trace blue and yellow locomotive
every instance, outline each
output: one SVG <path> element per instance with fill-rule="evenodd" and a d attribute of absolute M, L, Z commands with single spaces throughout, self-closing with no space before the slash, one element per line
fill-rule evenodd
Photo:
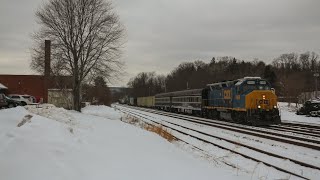
<path fill-rule="evenodd" d="M 232 120 L 238 122 L 248 123 L 254 125 L 258 125 L 277 124 L 281 123 L 279 112 L 277 105 L 277 97 L 273 89 L 271 89 L 270 84 L 265 80 L 258 77 L 246 77 L 241 79 L 216 83 L 207 85 L 205 89 L 202 90 L 202 108 L 201 110 L 202 116 L 213 119 L 219 119 Z"/>

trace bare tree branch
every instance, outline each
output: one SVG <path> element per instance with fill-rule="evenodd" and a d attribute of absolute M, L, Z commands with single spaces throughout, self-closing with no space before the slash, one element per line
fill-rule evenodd
<path fill-rule="evenodd" d="M 102 76 L 108 79 L 113 73 L 117 74 L 123 64 L 120 60 L 121 49 L 124 35 L 124 28 L 114 10 L 111 2 L 103 0 L 49 0 L 49 2 L 42 5 L 36 13 L 36 16 L 40 25 L 39 31 L 33 36 L 35 43 L 34 48 L 32 48 L 32 57 L 31 68 L 38 72 L 43 73 L 44 65 L 43 59 L 44 53 L 42 44 L 46 38 L 52 41 L 52 75 L 71 75 L 74 79 L 74 87 L 73 91 L 74 95 L 74 108 L 80 111 L 80 97 L 81 85 L 85 79 L 90 79 L 90 76 Z"/>

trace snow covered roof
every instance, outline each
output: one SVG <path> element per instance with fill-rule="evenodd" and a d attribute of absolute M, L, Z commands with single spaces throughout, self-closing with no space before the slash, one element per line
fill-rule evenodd
<path fill-rule="evenodd" d="M 48 89 L 48 91 L 72 91 L 72 89 Z"/>
<path fill-rule="evenodd" d="M 0 83 L 0 89 L 9 89 L 7 87 Z"/>
<path fill-rule="evenodd" d="M 206 85 L 208 86 L 212 86 L 224 84 L 229 84 L 235 82 L 233 81 L 224 81 L 215 83 L 209 84 Z"/>
<path fill-rule="evenodd" d="M 177 91 L 172 92 L 162 93 L 155 95 L 155 97 L 164 97 L 177 96 L 192 95 L 200 95 L 202 90 L 203 89 L 191 89 L 187 90 Z"/>
<path fill-rule="evenodd" d="M 261 79 L 261 77 L 245 77 L 242 79 Z"/>
<path fill-rule="evenodd" d="M 207 86 L 214 86 L 223 84 L 227 84 L 228 86 L 233 85 L 239 85 L 246 80 L 250 80 L 263 79 L 260 77 L 243 77 L 243 78 L 235 80 L 231 80 L 218 82 L 210 84 L 207 84 Z"/>
<path fill-rule="evenodd" d="M 242 84 L 245 80 L 252 80 L 261 79 L 261 77 L 245 77 L 241 79 L 239 79 L 239 80 L 235 85 L 237 86 Z"/>
<path fill-rule="evenodd" d="M 320 99 L 309 99 L 311 100 L 307 100 L 310 101 L 312 103 L 320 103 Z"/>

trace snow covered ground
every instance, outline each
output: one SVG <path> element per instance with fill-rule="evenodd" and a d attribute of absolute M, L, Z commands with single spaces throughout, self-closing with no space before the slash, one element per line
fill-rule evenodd
<path fill-rule="evenodd" d="M 284 122 L 299 123 L 304 123 L 315 124 L 320 125 L 320 117 L 308 117 L 305 115 L 296 115 L 296 112 L 299 107 L 300 107 L 299 104 L 297 106 L 295 103 L 291 103 L 290 105 L 286 102 L 279 102 L 278 104 L 280 108 L 281 116 L 281 120 L 286 121 Z"/>
<path fill-rule="evenodd" d="M 136 113 L 145 121 L 154 121 L 180 130 L 215 143 L 219 144 L 220 146 L 227 147 L 233 150 L 264 161 L 300 175 L 304 175 L 312 179 L 315 179 L 320 176 L 320 172 L 318 170 L 314 170 L 297 165 L 286 159 L 280 159 L 268 156 L 268 155 L 258 153 L 249 149 L 233 144 L 231 144 L 219 138 L 213 138 L 206 136 L 202 136 L 197 133 L 166 123 L 170 122 L 181 125 L 215 136 L 241 143 L 286 157 L 313 164 L 319 167 L 320 165 L 318 160 L 320 157 L 320 153 L 319 151 L 279 142 L 244 134 L 218 128 L 188 122 L 178 119 L 164 116 L 142 111 L 128 107 L 120 106 L 116 107 L 125 110 L 129 110 Z M 221 161 L 238 167 L 242 170 L 256 175 L 254 171 L 255 169 L 259 169 L 260 176 L 264 177 L 268 176 L 269 179 L 288 179 L 285 175 L 279 173 L 273 169 L 268 167 L 262 167 L 254 161 L 252 161 L 230 152 L 202 142 L 173 131 L 171 133 L 189 143 L 202 149 L 206 149 L 206 151 L 210 156 L 217 157 L 222 157 Z M 251 127 L 254 129 L 257 127 Z"/>
<path fill-rule="evenodd" d="M 120 121 L 122 114 L 109 107 L 101 106 L 93 106 L 83 109 L 83 113 L 69 111 L 51 106 L 45 106 L 38 108 L 29 106 L 25 108 L 21 107 L 10 109 L 0 110 L 0 180 L 48 180 L 52 179 L 69 180 L 128 179 L 175 179 L 193 180 L 199 179 L 272 179 L 272 175 L 265 175 L 267 170 L 256 168 L 255 172 L 244 172 L 221 163 L 216 163 L 220 159 L 210 160 L 206 159 L 204 155 L 196 152 L 186 145 L 176 142 L 171 143 L 156 134 Z"/>

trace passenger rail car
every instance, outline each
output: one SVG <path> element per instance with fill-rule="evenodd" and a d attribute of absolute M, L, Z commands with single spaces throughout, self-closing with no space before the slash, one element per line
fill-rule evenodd
<path fill-rule="evenodd" d="M 172 92 L 159 94 L 155 96 L 155 106 L 156 108 L 172 112 L 180 113 L 195 114 L 201 114 L 201 93 L 202 89 L 191 89 L 193 90 L 188 90 Z"/>

